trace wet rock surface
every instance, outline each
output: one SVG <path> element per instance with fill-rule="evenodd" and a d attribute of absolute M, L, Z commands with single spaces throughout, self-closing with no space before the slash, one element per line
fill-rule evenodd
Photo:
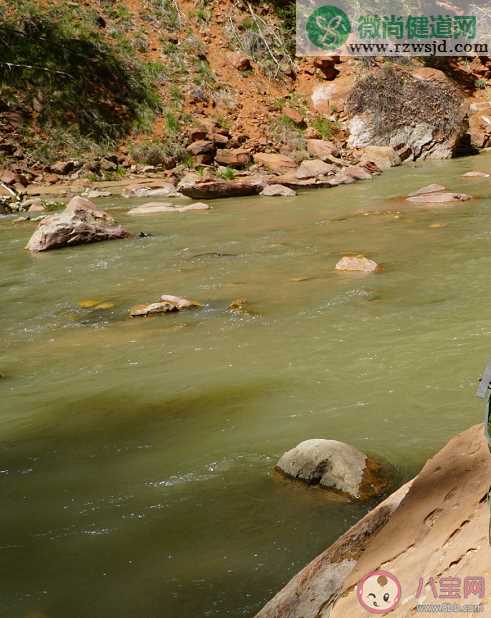
<path fill-rule="evenodd" d="M 75 196 L 69 203 L 65 210 L 58 214 L 48 216 L 43 219 L 29 241 L 26 247 L 30 252 L 39 252 L 52 249 L 107 240 L 121 239 L 128 237 L 128 232 L 109 215 L 105 212 L 97 209 L 95 205 L 87 199 Z"/>

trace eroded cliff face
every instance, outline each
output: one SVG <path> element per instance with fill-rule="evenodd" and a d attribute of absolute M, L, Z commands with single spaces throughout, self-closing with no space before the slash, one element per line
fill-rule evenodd
<path fill-rule="evenodd" d="M 416 606 L 420 604 L 458 603 L 463 605 L 481 603 L 482 609 L 478 616 L 491 617 L 491 607 L 488 593 L 481 599 L 474 595 L 466 599 L 441 599 L 441 587 L 436 590 L 439 599 L 435 599 L 431 577 L 437 586 L 442 578 L 455 578 L 484 577 L 486 587 L 491 586 L 491 552 L 489 544 L 489 509 L 487 503 L 487 493 L 491 484 L 491 458 L 481 425 L 477 425 L 454 438 L 428 462 L 414 480 L 402 487 L 372 511 L 333 545 L 300 572 L 257 614 L 257 618 L 366 618 L 369 614 L 358 602 L 356 585 L 368 573 L 379 570 L 389 571 L 400 581 L 402 592 L 399 606 L 385 614 L 398 618 L 417 615 Z M 425 587 L 418 593 L 421 577 Z"/>

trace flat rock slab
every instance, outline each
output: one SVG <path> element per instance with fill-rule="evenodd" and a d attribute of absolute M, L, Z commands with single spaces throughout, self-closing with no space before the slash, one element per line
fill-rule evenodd
<path fill-rule="evenodd" d="M 407 198 L 407 201 L 414 203 L 431 204 L 443 203 L 460 202 L 471 200 L 472 196 L 466 194 L 460 193 L 436 192 L 432 193 L 416 195 Z"/>
<path fill-rule="evenodd" d="M 175 206 L 169 203 L 150 202 L 134 208 L 128 211 L 128 215 L 143 215 L 165 213 L 182 213 L 197 210 L 209 210 L 210 206 L 203 203 L 196 203 L 185 206 Z"/>
<path fill-rule="evenodd" d="M 26 247 L 30 252 L 39 252 L 52 249 L 107 240 L 127 238 L 128 233 L 122 226 L 117 224 L 113 218 L 105 212 L 97 209 L 95 205 L 87 199 L 80 197 L 75 197 L 70 201 L 65 210 L 59 213 L 45 217 L 41 222 L 29 241 Z"/>
<path fill-rule="evenodd" d="M 179 191 L 184 195 L 196 199 L 216 199 L 230 197 L 238 197 L 252 195 L 258 195 L 263 189 L 266 183 L 262 177 L 248 177 L 228 181 L 224 180 L 209 180 L 184 182 L 179 185 Z"/>

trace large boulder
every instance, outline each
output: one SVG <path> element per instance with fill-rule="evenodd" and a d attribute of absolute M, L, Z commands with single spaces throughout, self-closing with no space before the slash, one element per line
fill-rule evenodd
<path fill-rule="evenodd" d="M 42 220 L 26 246 L 29 251 L 38 252 L 61 247 L 96 242 L 105 240 L 120 239 L 128 236 L 128 232 L 107 213 L 97 209 L 95 205 L 87 199 L 80 197 L 73 197 L 63 212 L 46 217 Z"/>
<path fill-rule="evenodd" d="M 337 155 L 337 149 L 335 145 L 331 142 L 326 140 L 318 139 L 307 139 L 306 142 L 307 149 L 310 155 L 316 159 L 325 160 Z"/>
<path fill-rule="evenodd" d="M 422 69 L 413 72 L 399 67 L 385 67 L 376 69 L 359 79 L 355 84 L 347 102 L 347 106 L 350 117 L 349 128 L 350 132 L 349 145 L 358 148 L 369 146 L 391 146 L 405 159 L 444 159 L 452 157 L 461 147 L 465 140 L 465 135 L 468 127 L 465 98 L 458 86 L 444 75 L 441 71 Z"/>
<path fill-rule="evenodd" d="M 297 165 L 295 161 L 288 156 L 276 153 L 256 153 L 254 156 L 254 162 L 266 168 L 274 173 L 283 174 L 296 169 Z"/>
<path fill-rule="evenodd" d="M 350 445 L 333 440 L 319 439 L 311 439 L 303 442 L 284 454 L 277 463 L 276 469 L 288 477 L 302 481 L 310 485 L 319 485 L 324 488 L 334 490 L 355 499 L 368 499 L 381 494 L 388 484 L 382 473 L 382 466 L 368 459 L 366 455 Z"/>
<path fill-rule="evenodd" d="M 303 179 L 314 178 L 327 175 L 336 171 L 336 167 L 334 165 L 326 163 L 319 159 L 313 159 L 311 160 L 306 160 L 302 161 L 295 174 L 298 179 Z"/>
<path fill-rule="evenodd" d="M 399 580 L 402 591 L 399 605 L 389 614 L 395 618 L 417 615 L 416 605 L 428 603 L 437 604 L 434 594 L 444 590 L 444 582 L 456 582 L 460 595 L 451 601 L 451 605 L 481 604 L 479 615 L 489 616 L 491 608 L 488 595 L 479 598 L 477 585 L 465 599 L 463 588 L 465 578 L 489 580 L 491 555 L 489 543 L 489 509 L 486 498 L 491 481 L 491 460 L 482 425 L 477 425 L 454 438 L 438 453 L 428 461 L 414 480 L 406 484 L 379 505 L 301 571 L 257 614 L 257 618 L 361 618 L 368 615 L 358 602 L 357 585 L 367 574 L 383 568 Z M 418 597 L 418 581 L 423 583 L 422 595 Z"/>
<path fill-rule="evenodd" d="M 401 159 L 399 155 L 392 146 L 367 146 L 362 150 L 361 162 L 374 162 L 378 168 L 382 170 L 401 165 Z"/>
<path fill-rule="evenodd" d="M 231 149 L 224 149 L 217 150 L 215 157 L 215 161 L 221 165 L 237 168 L 243 167 L 249 164 L 251 160 L 250 150 L 241 148 Z"/>

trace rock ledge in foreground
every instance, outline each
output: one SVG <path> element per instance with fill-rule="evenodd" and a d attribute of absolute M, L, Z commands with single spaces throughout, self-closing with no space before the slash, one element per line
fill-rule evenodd
<path fill-rule="evenodd" d="M 489 525 L 489 510 L 486 499 L 491 481 L 491 459 L 481 423 L 454 437 L 444 448 L 428 461 L 418 475 L 380 504 L 300 572 L 257 614 L 256 618 L 366 618 L 367 614 L 357 600 L 356 585 L 368 573 L 382 568 L 397 576 L 402 588 L 402 601 L 389 615 L 399 618 L 416 615 L 416 604 L 435 602 L 430 585 L 430 577 L 436 582 L 443 577 L 484 577 L 487 584 L 491 575 L 491 552 L 488 539 Z M 481 616 L 491 616 L 489 595 L 481 599 L 474 596 L 454 602 L 482 604 Z M 422 598 L 416 598 L 420 576 L 425 584 Z"/>

